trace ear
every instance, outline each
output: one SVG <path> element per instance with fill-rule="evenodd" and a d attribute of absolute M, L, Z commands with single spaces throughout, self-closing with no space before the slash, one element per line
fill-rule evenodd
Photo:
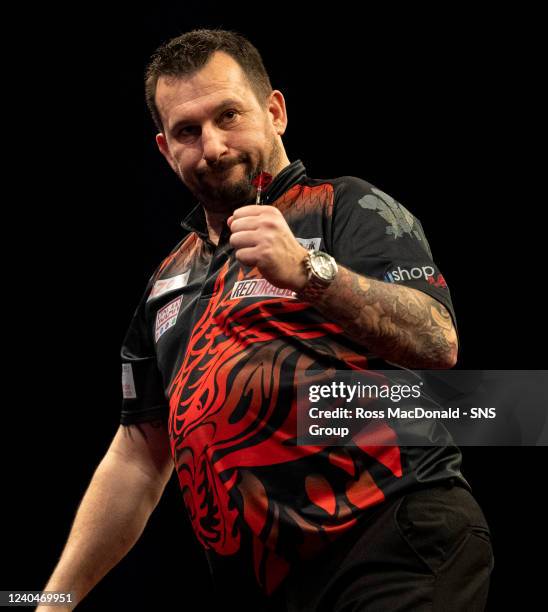
<path fill-rule="evenodd" d="M 285 100 L 283 94 L 278 90 L 274 90 L 269 97 L 267 108 L 272 124 L 277 134 L 281 136 L 285 133 L 288 121 Z"/>
<path fill-rule="evenodd" d="M 155 138 L 158 147 L 160 151 L 169 164 L 172 169 L 177 173 L 177 167 L 173 158 L 170 153 L 169 148 L 165 135 L 162 133 L 158 133 Z"/>

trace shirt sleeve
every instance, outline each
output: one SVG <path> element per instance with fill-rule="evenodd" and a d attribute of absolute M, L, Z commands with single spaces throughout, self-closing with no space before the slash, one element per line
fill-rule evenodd
<path fill-rule="evenodd" d="M 403 206 L 390 196 L 363 180 L 355 177 L 343 177 L 335 189 L 332 232 L 332 254 L 339 263 L 357 273 L 382 281 L 404 285 L 426 293 L 444 305 L 451 315 L 456 330 L 456 319 L 449 289 L 441 272 L 433 260 L 431 250 L 420 222 Z"/>
<path fill-rule="evenodd" d="M 120 421 L 122 425 L 127 425 L 168 418 L 169 412 L 169 405 L 164 392 L 162 377 L 159 370 L 150 326 L 148 325 L 146 307 L 149 294 L 152 288 L 155 275 L 153 275 L 148 284 L 145 292 L 133 316 L 123 342 L 121 350 L 122 372 L 122 404 Z"/>

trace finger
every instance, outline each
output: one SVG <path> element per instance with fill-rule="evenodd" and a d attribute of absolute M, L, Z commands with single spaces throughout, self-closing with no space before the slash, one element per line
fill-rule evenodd
<path fill-rule="evenodd" d="M 243 231 L 250 231 L 258 229 L 258 218 L 255 216 L 249 216 L 238 219 L 234 219 L 230 225 L 230 229 L 232 233 Z"/>
<path fill-rule="evenodd" d="M 256 216 L 261 214 L 265 209 L 265 207 L 261 205 L 247 205 L 238 208 L 233 212 L 232 218 L 233 220 L 244 217 L 249 216 Z"/>
<path fill-rule="evenodd" d="M 235 256 L 237 260 L 241 263 L 245 265 L 252 266 L 256 266 L 258 259 L 258 249 L 254 248 L 242 248 L 235 251 Z"/>
<path fill-rule="evenodd" d="M 240 231 L 242 232 L 233 233 L 230 237 L 229 241 L 231 246 L 235 249 L 254 247 L 258 244 L 260 237 L 260 233 L 256 231 Z"/>

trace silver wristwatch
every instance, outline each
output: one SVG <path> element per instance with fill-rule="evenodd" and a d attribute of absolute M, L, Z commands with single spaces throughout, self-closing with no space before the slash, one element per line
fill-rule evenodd
<path fill-rule="evenodd" d="M 311 302 L 319 298 L 334 280 L 338 271 L 338 267 L 334 258 L 328 254 L 317 250 L 309 250 L 307 256 L 304 260 L 304 263 L 308 277 L 308 281 L 304 288 L 297 292 L 297 297 L 304 301 Z"/>

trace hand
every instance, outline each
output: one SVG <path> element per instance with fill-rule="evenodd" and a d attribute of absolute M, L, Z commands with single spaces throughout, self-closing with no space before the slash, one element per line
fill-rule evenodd
<path fill-rule="evenodd" d="M 266 280 L 276 287 L 298 291 L 306 285 L 308 279 L 303 262 L 308 250 L 298 243 L 281 212 L 273 206 L 255 205 L 248 205 L 236 209 L 233 215 L 226 220 L 231 231 L 230 244 L 235 250 L 235 256 L 243 265 L 256 266 Z"/>

